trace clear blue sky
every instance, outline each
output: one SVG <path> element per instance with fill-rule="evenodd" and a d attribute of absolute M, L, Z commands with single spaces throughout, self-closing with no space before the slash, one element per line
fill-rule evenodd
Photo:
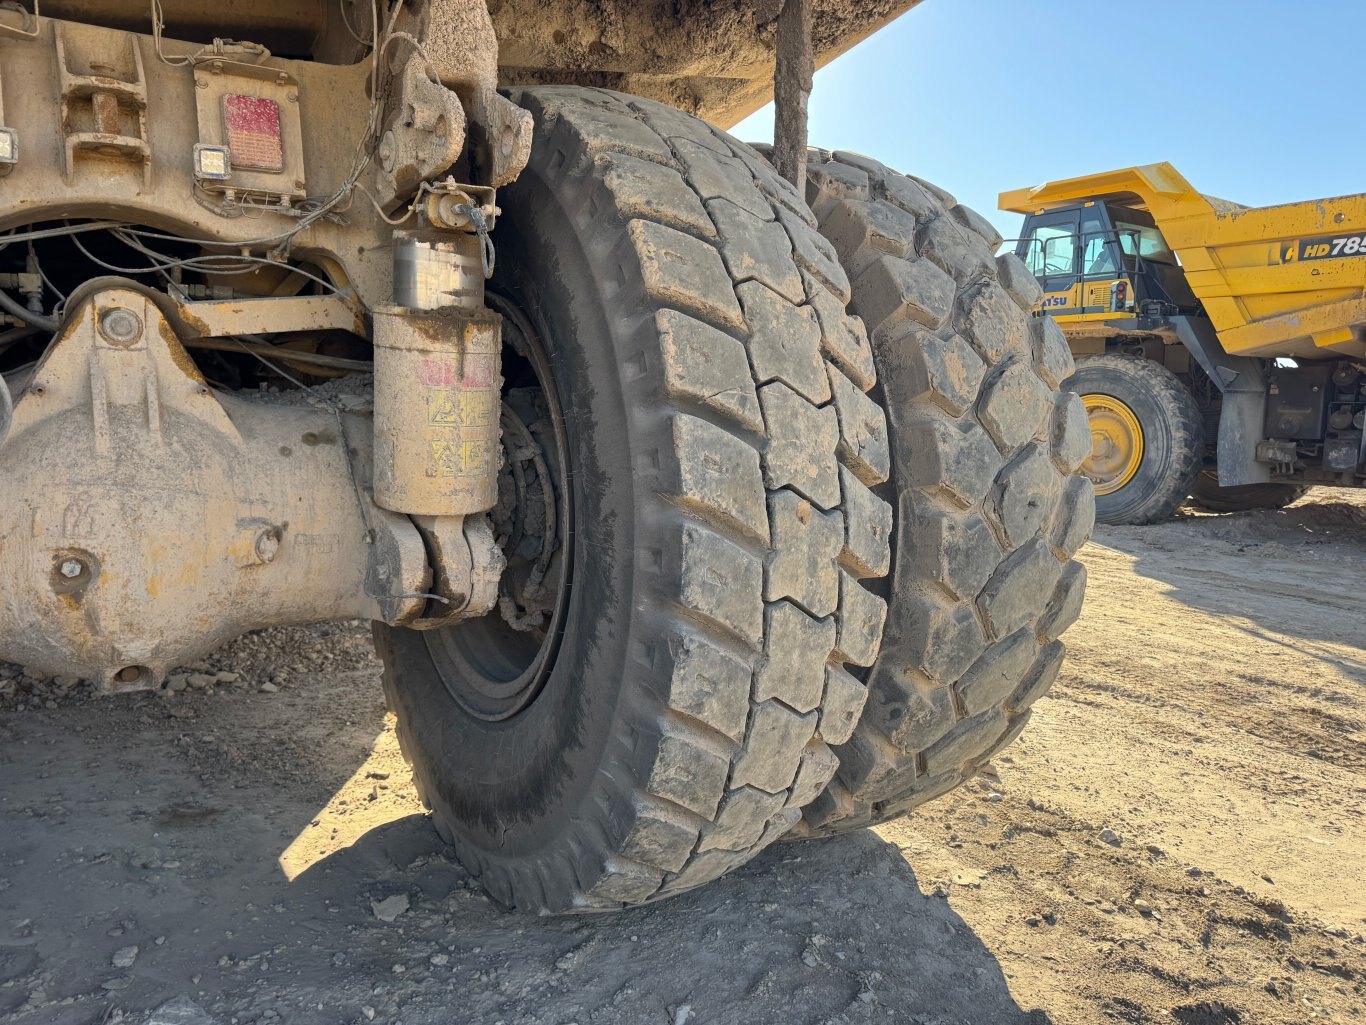
<path fill-rule="evenodd" d="M 1018 234 L 1019 217 L 995 210 L 999 191 L 1124 166 L 1169 160 L 1202 192 L 1255 206 L 1366 191 L 1366 0 L 1144 0 L 1135 4 L 1089 0 L 927 0 L 817 73 L 811 105 L 810 140 L 813 145 L 858 151 L 937 183 L 994 221 L 1008 238 Z M 766 141 L 772 138 L 772 108 L 764 108 L 732 131 L 743 140 Z"/>

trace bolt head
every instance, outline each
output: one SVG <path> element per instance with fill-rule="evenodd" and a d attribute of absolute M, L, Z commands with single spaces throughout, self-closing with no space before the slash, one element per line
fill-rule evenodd
<path fill-rule="evenodd" d="M 80 576 L 84 572 L 85 568 L 84 564 L 78 559 L 71 558 L 62 561 L 59 567 L 59 571 L 62 576 L 67 579 L 73 579 Z"/>
<path fill-rule="evenodd" d="M 281 542 L 279 532 L 272 528 L 263 531 L 259 534 L 255 542 L 255 551 L 258 558 L 262 563 L 270 563 L 278 553 Z"/>
<path fill-rule="evenodd" d="M 138 316 L 131 311 L 121 307 L 112 307 L 101 314 L 99 323 L 100 331 L 109 342 L 116 345 L 125 346 L 130 345 L 140 337 L 142 332 L 142 323 Z"/>

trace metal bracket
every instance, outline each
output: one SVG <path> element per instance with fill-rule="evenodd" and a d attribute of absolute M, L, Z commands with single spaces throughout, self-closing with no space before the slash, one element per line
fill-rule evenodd
<path fill-rule="evenodd" d="M 505 566 L 505 557 L 496 543 L 486 515 L 468 516 L 415 516 L 411 518 L 426 543 L 429 561 L 434 568 L 432 587 L 434 595 L 423 616 L 409 621 L 405 625 L 418 630 L 435 629 L 487 614 L 497 602 L 499 582 Z"/>
<path fill-rule="evenodd" d="M 13 12 L 19 14 L 22 20 L 22 27 L 18 28 L 7 24 L 0 20 L 0 34 L 7 35 L 21 39 L 34 39 L 41 33 L 41 9 L 40 0 L 33 0 L 33 9 L 32 13 L 21 7 L 7 7 L 0 11 L 0 14 Z"/>
<path fill-rule="evenodd" d="M 182 338 L 224 338 L 264 333 L 278 333 L 323 330 L 347 331 L 364 337 L 369 334 L 366 315 L 358 309 L 353 299 L 342 294 L 313 296 L 283 296 L 224 300 L 178 301 L 166 312 Z"/>
<path fill-rule="evenodd" d="M 1225 351 L 1208 319 L 1201 317 L 1176 316 L 1166 318 L 1179 339 L 1222 393 L 1217 456 L 1220 486 L 1231 486 L 1268 482 L 1271 476 L 1271 468 L 1257 459 L 1257 444 L 1263 439 L 1266 403 L 1266 383 L 1260 362 L 1254 358 L 1231 356 Z"/>
<path fill-rule="evenodd" d="M 405 64 L 397 83 L 395 105 L 378 146 L 377 199 L 382 207 L 391 211 L 397 201 L 407 198 L 425 181 L 447 169 L 458 159 L 466 141 L 466 117 L 459 96 L 431 77 L 425 61 L 415 57 Z"/>
<path fill-rule="evenodd" d="M 471 158 L 482 184 L 499 187 L 516 179 L 529 159 L 533 128 L 532 115 L 498 93 L 498 42 L 485 0 L 430 0 L 414 12 L 404 7 L 399 24 L 422 42 L 422 60 L 444 85 L 458 92 L 467 112 Z"/>
<path fill-rule="evenodd" d="M 68 183 L 74 178 L 78 154 L 119 158 L 141 165 L 144 187 L 151 189 L 152 155 L 148 141 L 146 78 L 140 50 L 135 37 L 126 37 L 127 53 L 117 54 L 108 46 L 93 59 L 83 53 L 92 70 L 91 74 L 75 74 L 68 47 L 69 26 L 57 22 L 54 26 L 54 43 L 59 74 L 61 129 L 65 138 L 65 176 Z M 107 37 L 99 36 L 99 42 L 104 43 Z"/>

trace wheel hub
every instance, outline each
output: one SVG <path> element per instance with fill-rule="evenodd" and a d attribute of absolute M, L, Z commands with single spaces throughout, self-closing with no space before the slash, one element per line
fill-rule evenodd
<path fill-rule="evenodd" d="M 569 585 L 570 549 L 565 542 L 570 534 L 565 429 L 544 346 L 528 320 L 508 299 L 489 293 L 488 304 L 503 316 L 502 464 L 499 477 L 499 501 L 491 516 L 497 543 L 508 561 L 500 581 L 498 609 L 490 615 L 427 634 L 428 648 L 448 692 L 469 714 L 489 722 L 511 718 L 534 701 L 554 664 Z"/>
<path fill-rule="evenodd" d="M 1111 494 L 1132 481 L 1141 464 L 1144 450 L 1144 439 L 1140 422 L 1130 407 L 1119 399 L 1103 394 L 1082 395 L 1083 405 L 1087 412 L 1092 438 L 1092 452 L 1083 464 L 1083 472 L 1094 483 L 1097 496 Z"/>

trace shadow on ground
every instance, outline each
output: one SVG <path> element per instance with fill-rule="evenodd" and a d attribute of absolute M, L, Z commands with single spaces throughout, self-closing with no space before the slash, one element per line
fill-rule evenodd
<path fill-rule="evenodd" d="M 154 698 L 11 716 L 0 722 L 0 770 L 6 778 L 0 812 L 0 1020 L 9 1025 L 140 1025 L 169 1000 L 188 998 L 205 1016 L 167 1019 L 166 1025 L 401 1023 L 405 1025 L 651 1023 L 993 1022 L 1048 1022 L 1016 1006 L 997 960 L 941 897 L 926 895 L 897 849 L 870 833 L 778 846 L 732 877 L 658 906 L 601 917 L 538 918 L 499 910 L 439 843 L 425 816 L 405 813 L 314 862 L 289 882 L 278 860 L 328 801 L 325 790 L 357 770 L 352 734 L 374 731 L 374 707 L 333 731 L 333 742 L 351 755 L 319 754 L 320 776 L 269 768 L 270 729 L 327 730 L 327 709 L 337 707 L 336 683 L 302 690 L 284 720 L 255 730 L 247 758 L 189 762 L 185 740 L 233 729 L 243 701 L 205 698 L 191 723 L 171 717 Z M 400 894 L 409 906 L 390 923 L 377 918 L 372 903 Z"/>
<path fill-rule="evenodd" d="M 1191 607 L 1227 619 L 1254 639 L 1275 641 L 1280 637 L 1359 648 L 1361 637 L 1356 627 L 1366 612 L 1360 581 L 1366 570 L 1366 505 L 1353 493 L 1351 501 L 1335 499 L 1336 489 L 1318 489 L 1289 509 L 1215 515 L 1183 514 L 1172 523 L 1133 527 L 1098 526 L 1094 540 L 1134 558 L 1133 572 L 1168 585 L 1167 595 Z M 1366 679 L 1366 658 L 1344 663 L 1338 656 L 1327 660 L 1357 678 Z M 1295 646 L 1294 654 L 1323 657 L 1321 653 Z"/>

